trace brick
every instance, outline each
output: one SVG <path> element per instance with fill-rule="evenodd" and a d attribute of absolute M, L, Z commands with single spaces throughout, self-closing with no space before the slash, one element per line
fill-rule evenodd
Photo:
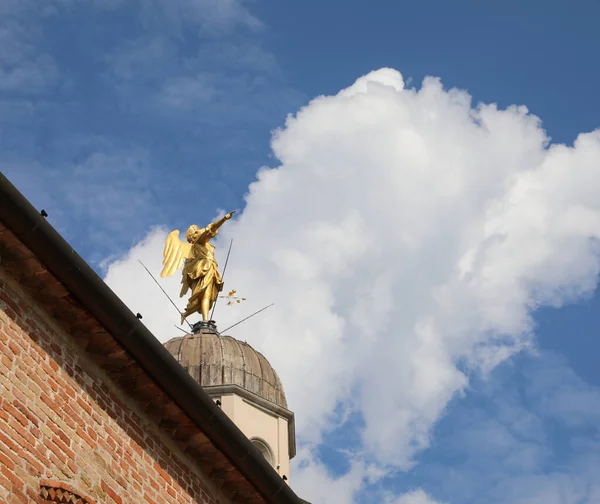
<path fill-rule="evenodd" d="M 107 483 L 103 480 L 102 479 L 101 486 L 102 490 L 117 504 L 122 504 L 122 500 Z"/>
<path fill-rule="evenodd" d="M 7 456 L 1 452 L 0 453 L 0 464 L 4 465 L 8 470 L 14 470 L 15 465 L 14 464 L 13 460 L 12 460 Z"/>
<path fill-rule="evenodd" d="M 60 449 L 60 451 L 66 455 L 68 459 L 73 460 L 75 459 L 75 454 L 58 436 L 54 435 L 52 438 L 52 442 L 55 446 L 56 448 Z"/>
<path fill-rule="evenodd" d="M 14 385 L 11 388 L 11 392 L 14 398 L 24 404 L 27 402 L 27 398 L 24 394 L 19 388 L 18 386 Z M 0 409 L 1 407 L 1 398 L 0 400 Z"/>
<path fill-rule="evenodd" d="M 13 430 L 16 434 L 13 439 L 19 443 L 25 446 L 34 446 L 36 438 L 24 427 L 13 418 L 9 418 L 8 426 Z"/>
<path fill-rule="evenodd" d="M 158 504 L 158 502 L 150 497 L 146 492 L 144 495 L 144 500 L 150 504 Z"/>
<path fill-rule="evenodd" d="M 93 450 L 97 449 L 98 444 L 94 441 L 92 439 L 84 430 L 84 429 L 78 426 L 76 430 L 76 432 L 77 436 L 87 444 L 89 448 Z"/>
<path fill-rule="evenodd" d="M 34 310 L 28 297 L 17 293 L 18 289 L 29 289 L 36 282 L 26 282 L 16 290 L 6 280 L 0 263 L 0 357 L 0 503 L 39 502 L 39 477 L 52 476 L 57 488 L 66 488 L 64 481 L 71 481 L 83 490 L 73 489 L 77 495 L 98 494 L 97 503 L 198 504 L 226 502 L 198 469 L 193 472 L 172 448 L 173 441 L 166 433 L 158 434 L 156 420 L 144 412 L 148 406 L 136 403 L 129 390 L 120 389 L 120 385 L 105 378 L 105 372 L 90 361 L 91 357 L 53 317 L 61 308 L 55 302 L 47 312 L 42 305 Z M 83 323 L 82 327 L 92 328 L 106 347 L 117 353 L 123 350 L 96 323 Z M 130 372 L 137 377 L 137 383 L 144 383 L 143 372 L 133 362 Z M 162 407 L 170 405 L 164 393 L 161 399 Z M 87 315 L 78 308 L 73 313 L 82 318 Z M 76 338 L 89 339 L 89 334 L 83 332 Z"/>
<path fill-rule="evenodd" d="M 28 422 L 38 427 L 39 425 L 39 419 L 19 400 L 15 399 L 14 403 L 14 407 L 26 418 Z"/>
<path fill-rule="evenodd" d="M 95 430 L 90 426 L 86 426 L 86 431 L 88 435 L 92 440 L 96 441 L 98 436 Z"/>
<path fill-rule="evenodd" d="M 12 367 L 12 361 L 8 356 L 3 353 L 0 357 L 0 361 L 2 365 L 7 371 L 11 369 Z"/>
<path fill-rule="evenodd" d="M 55 423 L 49 423 L 48 425 L 53 434 L 59 438 L 67 447 L 71 447 L 71 440 L 63 430 Z"/>
<path fill-rule="evenodd" d="M 33 470 L 30 469 L 28 472 L 34 474 L 39 475 L 43 473 L 45 469 L 43 464 L 43 460 L 38 457 L 35 457 L 30 453 L 24 450 L 20 450 L 18 453 L 19 457 L 27 463 Z"/>
<path fill-rule="evenodd" d="M 4 401 L 3 409 L 15 420 L 24 427 L 28 427 L 29 423 L 28 418 L 18 410 L 16 409 L 14 405 L 7 401 Z M 11 424 L 10 420 L 8 424 Z"/>
<path fill-rule="evenodd" d="M 2 451 L 3 447 L 3 446 L 7 448 L 12 452 L 14 452 L 17 450 L 18 444 L 12 439 L 8 437 L 7 433 L 5 433 L 5 429 L 1 428 L 0 429 L 0 451 Z M 0 422 L 0 427 L 4 427 L 3 426 Z"/>
<path fill-rule="evenodd" d="M 18 478 L 15 472 L 7 466 L 2 465 L 0 468 L 0 473 L 5 477 L 12 483 L 13 487 L 20 491 L 24 488 L 24 484 L 22 480 Z"/>

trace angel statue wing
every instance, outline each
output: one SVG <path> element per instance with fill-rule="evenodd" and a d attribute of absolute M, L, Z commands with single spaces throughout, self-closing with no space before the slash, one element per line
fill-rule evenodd
<path fill-rule="evenodd" d="M 179 230 L 173 230 L 168 236 L 166 240 L 163 255 L 164 256 L 163 263 L 164 266 L 160 276 L 165 277 L 171 276 L 176 271 L 180 269 L 185 259 L 191 257 L 192 249 L 192 244 L 179 240 Z"/>

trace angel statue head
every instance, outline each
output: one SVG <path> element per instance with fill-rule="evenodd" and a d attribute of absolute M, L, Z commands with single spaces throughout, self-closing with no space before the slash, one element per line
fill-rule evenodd
<path fill-rule="evenodd" d="M 191 225 L 188 229 L 186 233 L 186 237 L 188 242 L 191 243 L 195 243 L 202 234 L 204 231 L 204 229 L 200 229 L 197 225 Z"/>

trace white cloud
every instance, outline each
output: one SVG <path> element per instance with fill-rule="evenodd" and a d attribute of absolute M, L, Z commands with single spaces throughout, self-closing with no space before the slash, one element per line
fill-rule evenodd
<path fill-rule="evenodd" d="M 296 466 L 292 483 L 293 487 L 302 489 L 301 497 L 311 503 L 324 503 L 349 504 L 353 501 L 353 497 L 360 487 L 367 476 L 368 471 L 364 464 L 357 462 L 353 463 L 351 468 L 345 475 L 338 477 L 332 476 L 324 465 L 314 458 L 310 451 L 302 448 L 297 455 Z"/>
<path fill-rule="evenodd" d="M 169 107 L 188 107 L 192 103 L 196 105 L 208 102 L 216 97 L 216 90 L 211 81 L 210 76 L 199 74 L 192 77 L 186 77 L 176 78 L 166 83 L 161 92 L 161 97 Z"/>
<path fill-rule="evenodd" d="M 168 30 L 169 33 L 178 37 L 182 37 L 185 30 L 189 29 L 207 31 L 216 34 L 231 30 L 240 27 L 255 29 L 262 27 L 262 23 L 249 12 L 240 0 L 138 0 L 141 9 L 144 23 L 147 27 L 151 27 L 155 30 Z"/>
<path fill-rule="evenodd" d="M 600 502 L 600 487 L 597 476 L 600 466 L 597 461 L 593 465 L 589 464 L 585 467 L 578 468 L 580 472 L 556 472 L 548 474 L 529 474 L 522 476 L 515 476 L 500 482 L 494 487 L 490 491 L 486 501 L 496 503 L 535 504 L 542 502 L 552 504 L 561 504 L 596 503 Z"/>
<path fill-rule="evenodd" d="M 142 264 L 152 271 L 155 278 L 160 280 L 161 284 L 182 312 L 185 307 L 185 301 L 178 298 L 180 287 L 180 276 L 175 275 L 166 279 L 160 279 L 159 274 L 162 268 L 162 251 L 168 231 L 162 228 L 155 228 L 144 240 L 134 246 L 124 258 L 106 260 L 101 266 L 107 270 L 105 280 L 122 298 L 134 312 L 141 312 L 143 316 L 143 323 L 155 331 L 155 335 L 162 335 L 161 340 L 165 341 L 171 337 L 182 335 L 173 325 L 180 321 L 174 308 L 151 277 L 144 269 Z"/>
<path fill-rule="evenodd" d="M 401 496 L 393 500 L 388 501 L 388 504 L 443 504 L 434 500 L 421 489 L 417 489 Z"/>
<path fill-rule="evenodd" d="M 551 354 L 544 354 L 542 359 L 537 362 L 538 366 L 528 374 L 528 381 L 527 392 L 533 399 L 533 405 L 541 414 L 550 418 L 559 425 L 571 429 L 575 429 L 585 426 L 600 426 L 600 388 L 589 385 L 576 374 L 561 358 Z"/>
<path fill-rule="evenodd" d="M 466 504 L 485 502 L 491 504 L 553 502 L 559 503 L 598 502 L 600 487 L 597 476 L 600 463 L 598 444 L 598 388 L 591 386 L 575 375 L 565 359 L 549 351 L 541 351 L 537 356 L 530 355 L 519 359 L 518 365 L 507 365 L 485 380 L 476 380 L 468 402 L 456 404 L 451 415 L 443 420 L 437 431 L 435 445 L 427 455 L 427 462 L 415 469 L 416 481 L 426 481 L 429 490 L 447 502 Z"/>
<path fill-rule="evenodd" d="M 172 120 L 179 124 L 189 121 L 212 129 L 231 119 L 233 110 L 236 122 L 263 117 L 274 109 L 281 115 L 282 102 L 287 103 L 298 98 L 282 81 L 279 66 L 272 53 L 264 49 L 257 33 L 263 28 L 262 23 L 249 12 L 241 0 L 163 0 L 145 1 L 139 0 L 131 2 L 137 7 L 139 26 L 137 37 L 119 41 L 100 59 L 106 64 L 102 79 L 107 86 L 116 90 L 119 97 L 139 114 L 151 114 L 150 122 Z M 230 133 L 236 124 L 228 124 L 227 129 Z"/>
<path fill-rule="evenodd" d="M 297 419 L 299 437 L 315 442 L 332 421 L 334 407 L 341 402 L 360 412 L 364 420 L 363 451 L 380 464 L 407 469 L 416 453 L 429 445 L 430 430 L 452 397 L 469 385 L 464 369 L 487 371 L 532 343 L 531 311 L 541 305 L 559 306 L 594 292 L 599 269 L 598 242 L 600 235 L 600 132 L 580 135 L 573 147 L 550 145 L 538 119 L 519 106 L 499 111 L 493 104 L 473 107 L 466 91 L 444 90 L 438 79 L 427 78 L 419 90 L 403 88 L 401 75 L 390 68 L 370 73 L 336 96 L 320 96 L 287 121 L 285 127 L 274 134 L 272 148 L 281 166 L 258 171 L 258 180 L 250 186 L 242 215 L 224 227 L 219 245 L 221 255 L 232 235 L 236 240 L 225 282 L 250 300 L 233 311 L 220 306 L 215 313 L 221 328 L 274 300 L 277 306 L 231 331 L 266 354 L 281 376 Z M 135 310 L 151 316 L 143 318 L 162 341 L 175 335 L 173 309 L 148 290 L 143 270 L 131 260 L 139 253 L 153 258 L 156 274 L 161 253 L 161 235 L 155 233 L 129 257 L 110 266 L 106 280 Z M 168 287 L 176 295 L 176 281 Z M 193 223 L 183 218 L 181 228 Z"/>
<path fill-rule="evenodd" d="M 59 75 L 54 59 L 36 46 L 41 36 L 34 20 L 23 19 L 19 6 L 10 3 L 0 8 L 0 91 L 22 95 L 35 95 L 45 92 L 57 82 Z"/>

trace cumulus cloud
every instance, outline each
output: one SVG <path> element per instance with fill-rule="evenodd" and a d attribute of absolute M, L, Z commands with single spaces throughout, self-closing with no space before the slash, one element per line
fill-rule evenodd
<path fill-rule="evenodd" d="M 419 89 L 406 89 L 400 72 L 385 68 L 364 76 L 334 96 L 318 96 L 273 134 L 272 150 L 280 165 L 261 169 L 246 196 L 246 205 L 239 217 L 222 228 L 218 246 L 222 254 L 232 236 L 236 240 L 225 282 L 250 300 L 233 310 L 220 305 L 215 316 L 221 328 L 275 300 L 275 307 L 234 329 L 231 334 L 252 344 L 269 358 L 282 377 L 302 440 L 317 442 L 324 429 L 339 421 L 335 408 L 361 415 L 363 422 L 362 453 L 382 466 L 406 469 L 413 464 L 415 454 L 429 445 L 431 428 L 442 415 L 450 399 L 468 388 L 470 372 L 487 373 L 516 352 L 534 346 L 532 312 L 540 306 L 558 306 L 592 294 L 598 279 L 600 224 L 600 131 L 580 135 L 572 147 L 550 144 L 538 118 L 519 105 L 501 111 L 494 104 L 473 106 L 467 91 L 444 89 L 439 79 L 427 78 Z M 144 287 L 149 280 L 134 259 L 146 255 L 157 273 L 165 230 L 156 230 L 127 256 L 109 265 L 106 280 L 135 310 L 152 316 L 143 319 L 163 342 L 176 334 L 174 309 Z M 427 502 L 419 492 L 406 502 Z M 176 280 L 166 286 L 177 296 Z"/>
<path fill-rule="evenodd" d="M 432 448 L 410 474 L 399 476 L 396 480 L 401 484 L 407 479 L 418 482 L 426 482 L 428 492 L 448 503 L 472 504 L 483 502 L 491 504 L 549 502 L 565 503 L 584 502 L 597 502 L 600 488 L 597 477 L 600 460 L 598 447 L 599 433 L 597 412 L 598 390 L 574 374 L 566 359 L 554 353 L 543 350 L 535 355 L 530 353 L 501 366 L 488 378 L 471 380 L 472 387 L 465 401 L 455 401 L 451 413 L 438 424 Z"/>
<path fill-rule="evenodd" d="M 332 476 L 325 465 L 316 459 L 307 447 L 299 451 L 295 462 L 297 467 L 293 477 L 293 487 L 302 489 L 301 497 L 309 502 L 318 503 L 332 502 L 332 499 L 335 495 L 335 502 L 342 503 L 352 503 L 354 495 L 359 489 L 368 475 L 368 468 L 359 461 L 355 461 L 348 472 L 342 476 L 336 477 Z"/>
<path fill-rule="evenodd" d="M 430 498 L 422 489 L 418 489 L 402 495 L 394 500 L 387 501 L 390 504 L 443 504 Z"/>
<path fill-rule="evenodd" d="M 247 10 L 242 1 L 238 0 L 155 0 L 151 1 L 139 0 L 113 0 L 109 3 L 119 6 L 133 4 L 139 8 L 142 22 L 146 28 L 155 31 L 162 31 L 181 39 L 188 30 L 217 35 L 241 27 L 253 29 L 258 29 L 262 27 L 262 23 Z M 100 5 L 106 0 L 97 0 Z"/>
<path fill-rule="evenodd" d="M 37 18 L 45 12 L 44 8 L 32 18 L 29 15 L 29 9 L 34 7 L 26 1 L 22 4 L 10 1 L 0 5 L 0 90 L 10 96 L 14 95 L 23 96 L 36 96 L 49 90 L 58 80 L 59 72 L 55 62 L 51 55 L 39 49 L 38 44 L 41 37 Z"/>

